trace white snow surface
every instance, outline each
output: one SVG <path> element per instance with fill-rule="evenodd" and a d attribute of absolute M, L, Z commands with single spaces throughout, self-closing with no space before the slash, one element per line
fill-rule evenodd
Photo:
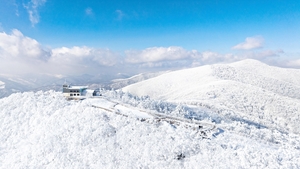
<path fill-rule="evenodd" d="M 139 96 L 149 96 L 153 99 L 196 106 L 200 107 L 204 107 L 216 113 L 224 119 L 242 121 L 251 124 L 259 125 L 268 128 L 273 128 L 285 132 L 300 133 L 299 121 L 300 121 L 300 69 L 289 69 L 270 66 L 255 60 L 249 59 L 229 64 L 220 64 L 210 65 L 187 69 L 170 72 L 123 88 L 122 91 L 130 93 Z"/>
<path fill-rule="evenodd" d="M 111 81 L 113 82 L 109 85 L 108 86 L 113 89 L 119 89 L 129 85 L 132 84 L 145 80 L 158 76 L 167 72 L 168 71 L 164 71 L 162 72 L 147 73 L 143 73 L 130 77 L 131 78 L 121 79 L 116 79 Z"/>
<path fill-rule="evenodd" d="M 133 117 L 126 117 L 103 109 L 92 107 L 95 106 L 110 108 L 114 106 L 113 98 L 127 105 L 116 108 L 121 112 L 130 113 L 132 108 L 135 113 L 139 113 L 137 108 L 141 105 L 153 105 L 161 109 L 166 104 L 161 101 L 152 101 L 148 99 L 141 99 L 124 94 L 119 94 L 115 92 L 104 92 L 107 98 L 89 99 L 78 101 L 66 101 L 62 94 L 53 91 L 41 92 L 36 92 L 16 93 L 4 98 L 0 99 L 0 168 L 125 168 L 256 168 L 300 168 L 300 138 L 297 134 L 281 132 L 275 129 L 257 127 L 241 121 L 229 121 L 221 117 L 221 121 L 217 123 L 218 131 L 212 135 L 208 139 L 204 139 L 193 130 L 180 126 L 175 126 L 165 122 L 151 123 L 140 121 Z M 195 106 L 194 111 L 204 112 L 203 109 Z M 210 109 L 205 113 L 209 116 Z"/>

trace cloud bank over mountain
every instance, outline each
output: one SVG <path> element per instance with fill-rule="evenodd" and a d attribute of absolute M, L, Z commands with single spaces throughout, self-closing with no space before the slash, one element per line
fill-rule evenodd
<path fill-rule="evenodd" d="M 264 41 L 263 37 L 259 36 L 255 36 L 257 37 L 247 37 L 245 40 L 245 42 L 240 43 L 232 47 L 233 49 L 240 50 L 249 50 L 258 48 L 262 48 L 263 46 Z"/>
<path fill-rule="evenodd" d="M 64 76 L 78 74 L 89 74 L 97 72 L 123 72 L 136 74 L 145 69 L 149 71 L 163 70 L 197 66 L 223 62 L 231 62 L 249 58 L 256 59 L 271 64 L 276 64 L 280 66 L 298 68 L 300 67 L 299 60 L 295 60 L 279 61 L 280 55 L 285 52 L 281 50 L 271 50 L 267 49 L 257 50 L 251 50 L 263 47 L 264 38 L 260 37 L 252 37 L 246 38 L 246 41 L 233 47 L 233 49 L 237 49 L 246 50 L 242 52 L 222 54 L 214 51 L 206 51 L 188 50 L 178 46 L 162 47 L 150 47 L 143 50 L 127 50 L 123 52 L 117 52 L 110 49 L 100 48 L 94 48 L 86 46 L 60 47 L 51 49 L 44 46 L 36 40 L 24 35 L 19 30 L 15 29 L 9 34 L 5 32 L 0 32 L 0 56 L 1 60 L 0 67 L 1 74 L 15 75 L 30 74 L 51 74 Z"/>

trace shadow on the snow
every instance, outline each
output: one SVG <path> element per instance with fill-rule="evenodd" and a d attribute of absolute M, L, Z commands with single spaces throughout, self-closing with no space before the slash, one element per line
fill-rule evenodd
<path fill-rule="evenodd" d="M 231 117 L 231 120 L 236 121 L 237 121 L 248 124 L 249 125 L 256 127 L 258 129 L 267 129 L 268 127 L 264 125 L 260 124 L 256 122 L 255 122 L 245 119 L 237 117 Z"/>
<path fill-rule="evenodd" d="M 216 129 L 219 131 L 211 135 L 214 137 L 216 137 L 221 134 L 225 132 L 223 129 L 219 128 Z"/>

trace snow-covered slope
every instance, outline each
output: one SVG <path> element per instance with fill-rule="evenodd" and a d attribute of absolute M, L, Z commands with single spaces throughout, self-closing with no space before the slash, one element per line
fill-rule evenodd
<path fill-rule="evenodd" d="M 164 100 L 179 103 L 185 103 L 190 105 L 194 105 L 207 108 L 217 113 L 221 116 L 230 120 L 241 119 L 245 122 L 261 125 L 270 128 L 275 128 L 282 131 L 300 133 L 299 123 L 300 119 L 300 70 L 294 69 L 287 69 L 269 66 L 258 61 L 254 60 L 246 60 L 230 64 L 221 64 L 211 65 L 188 69 L 176 71 L 164 74 L 157 77 L 128 86 L 121 90 L 140 96 L 149 96 L 154 99 Z"/>
<path fill-rule="evenodd" d="M 133 76 L 129 78 L 123 79 L 116 79 L 111 81 L 111 84 L 108 85 L 108 88 L 117 89 L 119 89 L 132 84 L 142 81 L 158 76 L 167 72 L 168 71 L 163 71 L 165 72 L 146 73 L 143 73 Z"/>
<path fill-rule="evenodd" d="M 89 99 L 81 101 L 66 101 L 61 94 L 53 91 L 39 92 L 16 93 L 0 100 L 0 168 L 131 168 L 300 168 L 300 136 L 293 134 L 286 134 L 266 128 L 259 128 L 240 121 L 227 123 L 225 119 L 217 125 L 219 129 L 210 139 L 202 139 L 195 131 L 185 127 L 172 125 L 166 122 L 148 123 L 132 117 L 127 117 L 104 110 L 92 107 L 95 101 Z M 158 108 L 162 101 L 155 102 L 148 99 L 139 99 L 126 94 L 107 91 L 104 95 L 110 99 L 117 99 L 124 102 L 138 103 L 142 105 L 152 105 Z M 137 105 L 133 107 L 128 104 L 127 109 L 119 109 L 120 112 L 134 110 Z M 168 105 L 164 111 L 169 110 Z M 112 104 L 107 101 L 107 105 Z"/>
<path fill-rule="evenodd" d="M 24 91 L 30 89 L 27 87 L 31 84 L 26 83 L 26 82 L 19 78 L 11 78 L 1 77 L 0 75 L 0 98 L 8 96 L 13 93 L 16 92 Z M 24 84 L 25 83 L 27 84 Z"/>
<path fill-rule="evenodd" d="M 298 125 L 300 118 L 300 75 L 299 70 L 278 68 L 269 66 L 254 60 L 246 60 L 236 63 L 205 66 L 166 73 L 123 88 L 123 90 L 144 97 L 137 97 L 119 90 L 113 91 L 101 90 L 103 97 L 76 101 L 67 101 L 60 92 L 46 91 L 16 93 L 4 98 L 0 99 L 0 168 L 168 168 L 300 168 L 300 130 Z M 183 119 L 195 119 L 214 124 L 217 128 L 210 133 L 205 138 L 195 130 L 184 125 L 179 125 L 161 120 L 144 120 L 144 118 L 152 118 L 151 114 L 146 113 L 153 111 Z M 0 79 L 0 92 L 9 89 L 17 89 L 19 82 Z"/>

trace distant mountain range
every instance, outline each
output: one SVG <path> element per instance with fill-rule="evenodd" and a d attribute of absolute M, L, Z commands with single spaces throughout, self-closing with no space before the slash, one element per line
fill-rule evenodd
<path fill-rule="evenodd" d="M 131 76 L 127 74 L 120 73 L 114 74 L 107 74 L 103 73 L 95 75 L 86 74 L 75 76 L 64 76 L 42 75 L 30 75 L 20 76 L 0 75 L 0 98 L 6 97 L 13 93 L 18 92 L 35 91 L 44 90 L 42 91 L 53 90 L 58 91 L 62 90 L 62 85 L 65 83 L 73 85 L 83 85 L 88 86 L 93 89 L 99 88 L 114 89 L 119 89 L 134 83 L 136 83 L 163 74 L 169 71 L 165 71 L 163 72 L 158 72 L 142 73 L 137 75 Z"/>
<path fill-rule="evenodd" d="M 116 87 L 123 80 L 117 80 L 117 83 L 110 80 L 115 79 L 127 78 L 131 76 L 124 74 L 108 75 L 104 74 L 93 75 L 85 74 L 77 76 L 72 76 L 60 77 L 49 75 L 34 75 L 18 76 L 0 75 L 0 98 L 8 96 L 11 94 L 16 92 L 35 91 L 44 90 L 42 91 L 51 90 L 60 91 L 64 83 L 76 85 L 87 85 L 93 88 L 105 87 L 106 88 L 111 88 L 110 84 L 115 84 L 112 86 Z"/>

